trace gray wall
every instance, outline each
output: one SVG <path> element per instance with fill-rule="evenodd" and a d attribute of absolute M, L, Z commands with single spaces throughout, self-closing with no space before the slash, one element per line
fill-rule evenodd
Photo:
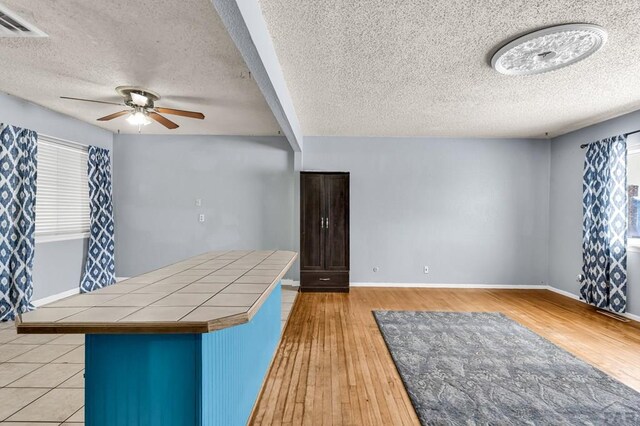
<path fill-rule="evenodd" d="M 296 237 L 292 226 L 294 210 L 294 186 L 293 153 L 284 137 L 180 136 L 117 135 L 114 139 L 114 194 L 116 237 L 116 268 L 118 276 L 130 276 L 142 273 L 205 251 L 219 249 L 294 249 Z M 199 213 L 205 214 L 205 223 L 198 222 Z M 197 208 L 194 201 L 202 198 L 202 206 Z"/>
<path fill-rule="evenodd" d="M 527 140 L 380 138 L 305 138 L 304 169 L 351 171 L 351 224 L 352 282 L 519 284 L 547 284 L 578 295 L 576 278 L 581 266 L 581 188 L 583 152 L 578 145 L 640 128 L 640 111 L 547 141 Z M 134 275 L 206 250 L 224 248 L 267 248 L 298 249 L 296 182 L 293 155 L 285 138 L 201 136 L 158 136 L 118 135 L 0 92 L 0 120 L 52 136 L 111 149 L 115 138 L 113 157 L 116 226 L 117 272 L 119 276 Z M 86 239 L 37 244 L 34 269 L 34 299 L 38 299 L 78 287 L 84 261 Z M 640 315 L 640 252 L 629 252 L 629 312 Z M 199 212 L 207 215 L 204 224 L 197 221 Z M 202 208 L 195 207 L 195 198 L 202 198 Z M 431 267 L 428 275 L 422 274 L 423 265 Z M 297 266 L 289 277 L 297 278 Z M 640 142 L 636 135 L 629 142 Z"/>
<path fill-rule="evenodd" d="M 89 144 L 111 149 L 113 140 L 112 133 L 97 127 L 12 96 L 0 92 L 0 122 L 6 123 L 31 129 L 44 134 L 85 144 Z M 34 301 L 39 299 L 72 289 L 78 288 L 86 254 L 87 239 L 76 239 L 64 241 L 40 243 L 36 244 L 34 263 Z"/>
<path fill-rule="evenodd" d="M 548 240 L 549 140 L 371 138 L 305 137 L 304 170 L 351 171 L 351 282 L 539 285 L 547 282 L 548 266 L 547 248 Z M 422 268 L 427 264 L 431 272 L 425 276 Z M 378 273 L 373 272 L 374 266 L 381 268 Z"/>
<path fill-rule="evenodd" d="M 592 142 L 607 137 L 640 129 L 640 111 L 623 116 L 558 137 L 551 141 L 550 206 L 550 219 L 549 270 L 550 284 L 554 287 L 578 295 L 580 287 L 575 278 L 581 271 L 582 260 L 581 255 L 582 233 L 582 181 L 584 150 L 579 148 L 579 144 Z M 628 251 L 628 312 L 640 316 L 640 252 Z M 629 144 L 638 142 L 638 134 L 629 137 Z"/>

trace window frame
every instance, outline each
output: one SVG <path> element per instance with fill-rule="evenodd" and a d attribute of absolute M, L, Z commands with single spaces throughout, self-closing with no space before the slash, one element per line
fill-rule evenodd
<path fill-rule="evenodd" d="M 627 234 L 627 251 L 640 252 L 640 237 L 630 238 Z M 627 149 L 627 164 L 629 157 L 634 156 L 640 156 L 640 144 L 637 144 Z M 628 176 L 628 170 L 627 173 Z"/>

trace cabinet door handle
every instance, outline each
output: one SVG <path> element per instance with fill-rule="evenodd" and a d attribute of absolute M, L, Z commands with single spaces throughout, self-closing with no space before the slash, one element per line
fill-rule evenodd
<path fill-rule="evenodd" d="M 328 278 L 319 278 L 319 281 L 329 281 L 332 279 Z"/>
<path fill-rule="evenodd" d="M 325 226 L 328 230 L 329 226 L 329 219 L 328 217 L 324 220 L 326 220 L 325 225 Z"/>

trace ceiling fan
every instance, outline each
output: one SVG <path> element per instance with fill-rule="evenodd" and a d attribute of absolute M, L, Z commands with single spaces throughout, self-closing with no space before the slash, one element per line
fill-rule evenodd
<path fill-rule="evenodd" d="M 179 127 L 176 123 L 159 114 L 159 113 L 176 115 L 190 118 L 201 119 L 205 118 L 204 113 L 159 107 L 156 107 L 154 103 L 160 99 L 159 94 L 139 87 L 127 86 L 120 86 L 115 89 L 118 94 L 123 97 L 123 102 L 119 103 L 70 97 L 61 96 L 61 99 L 66 99 L 122 106 L 129 108 L 97 119 L 99 121 L 108 121 L 128 114 L 129 116 L 125 119 L 131 124 L 140 127 L 150 124 L 154 120 L 169 129 L 175 129 Z"/>

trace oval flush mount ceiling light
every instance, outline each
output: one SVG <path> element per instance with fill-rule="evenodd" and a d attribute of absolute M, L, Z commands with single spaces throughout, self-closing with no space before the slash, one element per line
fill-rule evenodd
<path fill-rule="evenodd" d="M 508 75 L 530 75 L 544 73 L 574 64 L 586 58 L 601 48 L 607 40 L 607 33 L 603 28 L 596 25 L 586 24 L 566 24 L 541 29 L 520 37 L 506 44 L 493 55 L 491 62 L 492 67 L 500 73 Z"/>

